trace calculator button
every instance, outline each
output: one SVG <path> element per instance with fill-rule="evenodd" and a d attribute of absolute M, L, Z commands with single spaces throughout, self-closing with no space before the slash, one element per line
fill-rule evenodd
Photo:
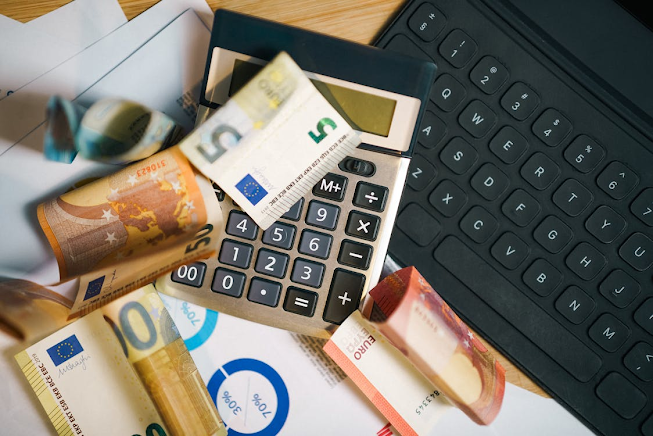
<path fill-rule="evenodd" d="M 504 110 L 510 114 L 514 118 L 519 121 L 523 121 L 530 116 L 538 105 L 540 101 L 539 97 L 533 90 L 523 83 L 517 82 L 511 86 L 501 99 L 500 103 Z"/>
<path fill-rule="evenodd" d="M 529 194 L 525 190 L 518 189 L 514 191 L 502 205 L 502 211 L 512 222 L 521 227 L 524 227 L 531 223 L 534 218 L 538 215 L 541 210 L 540 204 Z"/>
<path fill-rule="evenodd" d="M 552 160 L 542 153 L 537 152 L 533 154 L 521 168 L 520 173 L 525 180 L 538 190 L 543 190 L 549 187 L 560 174 L 560 167 L 552 161 Z"/>
<path fill-rule="evenodd" d="M 309 204 L 308 211 L 306 217 L 306 223 L 315 226 L 331 230 L 335 229 L 339 216 L 340 208 L 330 204 L 317 201 L 311 201 Z"/>
<path fill-rule="evenodd" d="M 253 247 L 250 245 L 224 239 L 218 259 L 221 263 L 242 268 L 248 268 L 252 259 Z"/>
<path fill-rule="evenodd" d="M 553 196 L 553 202 L 564 212 L 568 215 L 574 217 L 581 214 L 593 200 L 593 196 L 590 191 L 577 181 L 573 179 L 568 179 L 556 190 Z"/>
<path fill-rule="evenodd" d="M 653 298 L 649 298 L 644 301 L 634 314 L 634 318 L 637 323 L 646 331 L 653 336 Z"/>
<path fill-rule="evenodd" d="M 564 153 L 565 159 L 577 170 L 583 173 L 589 173 L 602 161 L 605 155 L 605 152 L 603 148 L 587 135 L 579 135 L 566 149 Z"/>
<path fill-rule="evenodd" d="M 554 147 L 560 144 L 571 131 L 572 127 L 570 121 L 560 114 L 557 110 L 549 108 L 544 111 L 535 122 L 532 127 L 532 132 L 543 142 L 550 147 Z"/>
<path fill-rule="evenodd" d="M 624 358 L 624 364 L 630 371 L 643 381 L 649 381 L 653 380 L 653 347 L 647 343 L 643 342 L 638 342 L 628 353 Z"/>
<path fill-rule="evenodd" d="M 342 323 L 354 310 L 358 309 L 364 287 L 365 279 L 364 275 L 340 269 L 335 269 L 329 292 L 323 317 L 325 321 L 337 324 Z"/>
<path fill-rule="evenodd" d="M 586 229 L 595 237 L 600 241 L 607 244 L 613 242 L 626 228 L 626 220 L 609 207 L 604 205 L 596 209 L 596 210 L 587 220 L 585 224 Z"/>
<path fill-rule="evenodd" d="M 377 212 L 382 212 L 384 209 L 388 194 L 388 188 L 364 182 L 358 182 L 353 200 L 354 205 Z"/>
<path fill-rule="evenodd" d="M 313 188 L 312 192 L 316 196 L 341 202 L 344 197 L 348 179 L 346 177 L 332 173 L 327 173 Z"/>
<path fill-rule="evenodd" d="M 408 21 L 408 27 L 421 39 L 426 42 L 433 41 L 443 29 L 446 23 L 446 17 L 430 3 L 423 3 L 413 14 Z"/>
<path fill-rule="evenodd" d="M 625 308 L 631 303 L 640 292 L 641 288 L 640 284 L 622 270 L 614 270 L 606 277 L 600 285 L 599 289 L 602 295 L 618 308 Z"/>
<path fill-rule="evenodd" d="M 246 278 L 245 274 L 237 272 L 224 268 L 217 268 L 212 282 L 211 289 L 214 292 L 227 295 L 238 298 L 242 296 L 243 291 Z"/>
<path fill-rule="evenodd" d="M 250 283 L 247 299 L 250 301 L 272 307 L 276 307 L 278 304 L 282 286 L 278 283 L 258 278 L 253 278 Z"/>
<path fill-rule="evenodd" d="M 452 76 L 447 74 L 443 74 L 436 80 L 432 86 L 429 97 L 443 112 L 452 112 L 466 97 L 466 88 Z"/>
<path fill-rule="evenodd" d="M 226 231 L 228 235 L 236 236 L 251 240 L 256 239 L 258 232 L 258 227 L 252 219 L 245 213 L 238 211 L 231 211 L 228 219 Z"/>
<path fill-rule="evenodd" d="M 436 187 L 429 197 L 429 202 L 441 213 L 446 217 L 451 217 L 457 213 L 465 204 L 467 201 L 467 196 L 464 191 L 452 182 L 448 180 L 444 180 Z"/>
<path fill-rule="evenodd" d="M 483 92 L 489 95 L 494 93 L 505 83 L 509 76 L 508 70 L 492 56 L 485 56 L 480 60 L 472 70 L 470 74 L 470 80 Z"/>
<path fill-rule="evenodd" d="M 513 164 L 521 157 L 528 148 L 528 143 L 526 139 L 512 127 L 508 126 L 503 126 L 490 142 L 489 146 L 491 151 L 505 163 L 508 164 Z"/>
<path fill-rule="evenodd" d="M 431 111 L 427 110 L 422 119 L 418 133 L 418 142 L 424 147 L 428 149 L 434 148 L 444 137 L 447 131 L 447 127 L 445 123 Z"/>
<path fill-rule="evenodd" d="M 631 205 L 630 209 L 632 213 L 648 226 L 653 226 L 653 188 L 648 188 L 641 193 L 640 193 L 633 203 Z"/>
<path fill-rule="evenodd" d="M 558 218 L 554 216 L 547 216 L 535 230 L 533 235 L 535 240 L 548 251 L 554 254 L 559 252 L 571 241 L 573 234 L 570 228 Z"/>
<path fill-rule="evenodd" d="M 415 154 L 411 160 L 408 172 L 407 181 L 408 186 L 417 191 L 423 190 L 435 177 L 437 173 L 435 167 L 419 154 Z"/>
<path fill-rule="evenodd" d="M 466 141 L 460 137 L 454 137 L 444 148 L 440 154 L 440 159 L 450 170 L 459 175 L 468 171 L 478 159 L 478 154 L 474 148 Z"/>
<path fill-rule="evenodd" d="M 619 256 L 623 259 L 638 271 L 643 271 L 648 269 L 653 263 L 653 241 L 648 237 L 642 233 L 637 232 L 631 235 L 622 245 L 619 249 Z"/>
<path fill-rule="evenodd" d="M 475 138 L 480 138 L 487 134 L 496 123 L 497 121 L 497 116 L 489 107 L 479 100 L 474 100 L 462 111 L 458 118 L 459 124 Z"/>
<path fill-rule="evenodd" d="M 317 293 L 293 287 L 289 287 L 287 290 L 283 306 L 284 310 L 289 312 L 308 317 L 313 317 L 318 297 Z"/>
<path fill-rule="evenodd" d="M 356 211 L 351 211 L 349 216 L 345 231 L 346 234 L 367 240 L 374 241 L 378 235 L 378 232 L 380 224 L 380 218 L 376 216 L 361 213 Z"/>
<path fill-rule="evenodd" d="M 613 198 L 618 200 L 626 197 L 639 182 L 639 176 L 620 162 L 614 161 L 609 164 L 601 173 L 597 179 L 597 185 L 609 195 Z"/>
<path fill-rule="evenodd" d="M 328 258 L 333 238 L 332 236 L 325 234 L 309 230 L 304 230 L 301 237 L 298 250 L 300 253 L 325 259 Z"/>
<path fill-rule="evenodd" d="M 342 264 L 352 266 L 356 268 L 366 270 L 369 266 L 373 251 L 373 247 L 363 244 L 348 240 L 344 240 L 341 245 L 338 257 L 338 262 Z"/>
<path fill-rule="evenodd" d="M 265 249 L 260 249 L 255 266 L 255 271 L 264 274 L 279 278 L 283 278 L 285 275 L 289 261 L 289 255 L 284 254 Z"/>
<path fill-rule="evenodd" d="M 581 289 L 576 286 L 569 286 L 556 301 L 555 306 L 558 311 L 573 324 L 580 324 L 592 313 L 596 306 L 595 301 Z"/>
<path fill-rule="evenodd" d="M 225 193 L 216 183 L 212 182 L 212 187 L 218 201 L 221 202 L 223 201 L 225 197 Z"/>
<path fill-rule="evenodd" d="M 543 259 L 536 259 L 533 263 L 524 273 L 523 278 L 524 283 L 536 293 L 541 296 L 545 297 L 551 294 L 558 286 L 562 281 L 563 275 L 547 261 Z"/>
<path fill-rule="evenodd" d="M 439 52 L 450 64 L 456 68 L 461 68 L 467 64 L 477 51 L 477 46 L 476 42 L 460 29 L 456 29 L 449 33 L 439 48 Z"/>
<path fill-rule="evenodd" d="M 349 156 L 343 160 L 339 163 L 339 167 L 342 171 L 355 174 L 366 177 L 369 177 L 375 174 L 376 170 L 374 163 Z"/>
<path fill-rule="evenodd" d="M 598 250 L 588 243 L 583 242 L 578 244 L 566 258 L 566 265 L 582 279 L 588 281 L 596 277 L 606 264 L 607 263 L 606 259 Z"/>
<path fill-rule="evenodd" d="M 305 259 L 297 258 L 294 263 L 293 269 L 291 275 L 291 280 L 294 282 L 318 288 L 321 286 L 324 274 L 325 268 L 323 264 L 306 260 Z"/>
<path fill-rule="evenodd" d="M 590 338 L 608 352 L 613 352 L 619 349 L 630 335 L 630 329 L 615 317 L 609 313 L 605 313 L 599 317 L 589 329 L 589 334 Z"/>
<path fill-rule="evenodd" d="M 401 213 L 397 216 L 396 222 L 396 226 L 418 245 L 422 247 L 429 245 L 441 231 L 441 226 L 437 219 L 419 205 L 415 203 L 411 203 L 403 209 Z"/>
<path fill-rule="evenodd" d="M 491 237 L 498 228 L 498 221 L 487 211 L 481 207 L 477 206 L 473 206 L 467 213 L 460 222 L 460 227 L 463 231 L 466 234 L 477 243 L 484 243 Z"/>
<path fill-rule="evenodd" d="M 181 266 L 172 272 L 171 281 L 179 283 L 199 288 L 202 286 L 203 281 L 206 270 L 206 264 L 199 262 Z"/>
<path fill-rule="evenodd" d="M 265 244 L 285 249 L 291 249 L 294 241 L 296 230 L 295 226 L 278 222 L 274 222 L 263 234 L 262 241 Z"/>
<path fill-rule="evenodd" d="M 304 202 L 304 198 L 302 197 L 285 213 L 280 217 L 286 219 L 287 219 L 295 221 L 299 221 L 303 207 Z"/>
<path fill-rule="evenodd" d="M 510 270 L 516 269 L 528 256 L 530 252 L 529 246 L 514 234 L 509 232 L 506 232 L 495 242 L 491 249 L 491 255 L 506 268 Z"/>
<path fill-rule="evenodd" d="M 647 401 L 646 395 L 642 392 L 633 384 L 620 374 L 612 371 L 596 388 L 596 393 L 598 397 L 624 419 L 630 419 L 635 417 L 644 407 Z"/>
<path fill-rule="evenodd" d="M 506 190 L 509 185 L 509 181 L 508 176 L 491 163 L 486 163 L 475 173 L 470 182 L 471 186 L 482 196 L 487 200 L 491 201 L 495 200 Z"/>

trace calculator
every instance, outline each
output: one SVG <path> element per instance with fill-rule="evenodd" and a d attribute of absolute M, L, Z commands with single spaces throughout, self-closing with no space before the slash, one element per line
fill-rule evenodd
<path fill-rule="evenodd" d="M 361 136 L 362 144 L 316 184 L 309 193 L 266 230 L 262 229 L 214 184 L 225 217 L 217 256 L 180 267 L 157 281 L 157 289 L 167 294 L 231 315 L 304 334 L 325 338 L 357 308 L 368 291 L 379 279 L 407 174 L 417 133 L 436 68 L 433 63 L 224 10 L 217 10 L 215 17 L 198 112 L 198 125 L 224 103 L 280 51 L 287 51 L 317 88 Z"/>

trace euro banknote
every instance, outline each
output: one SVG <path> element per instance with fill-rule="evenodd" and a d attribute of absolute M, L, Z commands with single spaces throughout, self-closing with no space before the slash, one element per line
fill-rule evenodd
<path fill-rule="evenodd" d="M 92 435 L 206 435 L 225 436 L 226 430 L 191 357 L 161 299 L 151 285 L 139 289 L 70 324 L 59 331 L 16 355 L 16 360 L 59 435 L 87 434 Z"/>
<path fill-rule="evenodd" d="M 115 164 L 125 164 L 143 159 L 177 142 L 180 138 L 181 128 L 168 116 L 158 111 L 153 110 L 133 101 L 115 98 L 105 98 L 94 103 L 88 110 L 80 105 L 57 96 L 51 96 L 47 106 L 47 125 L 44 138 L 44 155 L 48 159 L 66 163 L 71 163 L 77 154 L 86 159 Z"/>
<path fill-rule="evenodd" d="M 199 171 L 216 183 L 262 228 L 266 229 L 312 188 L 323 176 L 354 150 L 360 142 L 359 136 L 319 92 L 286 52 L 281 52 L 242 88 L 221 108 L 180 142 L 180 148 Z"/>

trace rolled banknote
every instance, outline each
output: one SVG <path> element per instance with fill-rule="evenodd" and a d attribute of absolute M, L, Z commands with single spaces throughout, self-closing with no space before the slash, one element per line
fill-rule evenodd
<path fill-rule="evenodd" d="M 47 159 L 70 163 L 78 153 L 86 159 L 117 164 L 129 163 L 143 159 L 176 142 L 180 139 L 181 128 L 170 118 L 164 114 L 132 101 L 114 98 L 106 98 L 95 103 L 88 109 L 57 96 L 52 96 L 48 103 L 47 112 L 47 126 L 44 141 L 44 153 Z"/>
<path fill-rule="evenodd" d="M 216 183 L 262 228 L 266 229 L 312 188 L 318 180 L 334 167 L 360 143 L 359 136 L 319 92 L 286 52 L 281 52 L 242 88 L 221 108 L 179 143 L 180 149 L 203 174 Z"/>
<path fill-rule="evenodd" d="M 377 329 L 454 405 L 463 411 L 476 423 L 486 425 L 492 422 L 500 411 L 505 389 L 505 371 L 503 367 L 424 279 L 414 267 L 407 267 L 388 276 L 369 292 L 362 311 Z"/>

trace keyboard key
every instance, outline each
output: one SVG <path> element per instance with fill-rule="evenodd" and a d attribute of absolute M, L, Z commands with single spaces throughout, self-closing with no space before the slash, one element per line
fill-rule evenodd
<path fill-rule="evenodd" d="M 221 263 L 245 269 L 249 267 L 253 252 L 253 248 L 250 244 L 245 244 L 225 239 L 223 242 L 218 258 Z"/>
<path fill-rule="evenodd" d="M 199 262 L 195 262 L 190 264 L 181 266 L 173 271 L 170 279 L 175 282 L 199 288 L 202 286 L 204 277 L 206 270 L 206 264 Z"/>
<path fill-rule="evenodd" d="M 303 230 L 302 235 L 300 239 L 298 251 L 303 254 L 313 256 L 324 259 L 327 259 L 329 255 L 333 237 L 329 235 L 309 230 Z"/>
<path fill-rule="evenodd" d="M 539 152 L 533 154 L 521 168 L 520 173 L 525 180 L 538 190 L 543 190 L 547 188 L 556 180 L 560 173 L 560 167 L 545 155 Z"/>
<path fill-rule="evenodd" d="M 247 296 L 247 300 L 257 303 L 272 307 L 276 307 L 278 304 L 282 288 L 281 284 L 267 280 L 256 278 L 252 278 Z"/>
<path fill-rule="evenodd" d="M 430 3 L 423 3 L 413 14 L 408 21 L 408 27 L 421 39 L 426 42 L 433 41 L 446 25 L 446 17 Z"/>
<path fill-rule="evenodd" d="M 312 191 L 315 196 L 337 201 L 341 201 L 344 197 L 347 185 L 348 179 L 344 176 L 332 173 L 328 173 L 313 187 Z"/>
<path fill-rule="evenodd" d="M 496 59 L 490 56 L 485 56 L 480 60 L 472 70 L 470 74 L 470 80 L 483 92 L 489 95 L 493 94 L 505 83 L 509 76 L 508 70 Z"/>
<path fill-rule="evenodd" d="M 619 200 L 627 196 L 639 182 L 639 176 L 620 162 L 614 161 L 609 164 L 601 173 L 597 179 L 597 185 L 613 198 Z"/>
<path fill-rule="evenodd" d="M 444 148 L 440 154 L 440 160 L 453 172 L 460 175 L 468 171 L 478 159 L 478 154 L 474 148 L 466 141 L 460 137 L 454 137 Z"/>
<path fill-rule="evenodd" d="M 412 41 L 406 36 L 402 34 L 399 34 L 394 36 L 386 46 L 385 48 L 390 51 L 413 57 L 424 60 L 430 62 L 434 62 L 433 58 L 418 47 L 417 44 Z"/>
<path fill-rule="evenodd" d="M 566 258 L 566 265 L 581 278 L 588 281 L 596 277 L 606 264 L 607 262 L 606 258 L 598 250 L 588 243 L 584 242 L 578 244 Z"/>
<path fill-rule="evenodd" d="M 365 270 L 369 267 L 373 251 L 373 247 L 365 244 L 363 244 L 348 240 L 344 240 L 341 245 L 338 257 L 338 262 L 342 264 Z"/>
<path fill-rule="evenodd" d="M 280 253 L 265 249 L 260 249 L 255 266 L 255 271 L 264 274 L 279 278 L 284 278 L 289 262 L 289 256 L 285 254 Z"/>
<path fill-rule="evenodd" d="M 346 234 L 367 240 L 374 241 L 378 235 L 378 231 L 380 226 L 380 218 L 376 216 L 361 213 L 353 210 L 349 215 L 348 221 L 345 230 Z"/>
<path fill-rule="evenodd" d="M 429 245 L 441 231 L 441 226 L 437 219 L 419 205 L 415 203 L 411 203 L 398 214 L 396 221 L 396 226 L 418 245 L 423 247 Z"/>
<path fill-rule="evenodd" d="M 291 249 L 294 241 L 296 231 L 296 227 L 294 226 L 278 222 L 274 222 L 268 229 L 264 231 L 262 239 L 263 243 L 285 249 Z"/>
<path fill-rule="evenodd" d="M 573 233 L 569 227 L 558 218 L 554 216 L 547 216 L 535 230 L 533 235 L 535 240 L 544 248 L 553 254 L 558 253 L 570 242 L 573 237 Z"/>
<path fill-rule="evenodd" d="M 535 122 L 532 127 L 532 132 L 543 142 L 550 147 L 554 147 L 560 144 L 571 131 L 572 127 L 571 123 L 555 109 L 550 108 L 545 110 Z"/>
<path fill-rule="evenodd" d="M 214 292 L 227 295 L 238 298 L 242 296 L 243 291 L 246 278 L 245 274 L 237 272 L 224 268 L 217 268 L 212 282 L 211 289 Z"/>
<path fill-rule="evenodd" d="M 643 302 L 634 314 L 634 318 L 637 323 L 645 330 L 650 334 L 653 335 L 653 298 L 649 298 Z"/>
<path fill-rule="evenodd" d="M 314 200 L 309 203 L 307 214 L 305 219 L 307 224 L 330 230 L 334 230 L 337 224 L 340 211 L 340 208 L 334 205 Z"/>
<path fill-rule="evenodd" d="M 447 236 L 434 252 L 435 259 L 494 310 L 558 363 L 564 369 L 581 382 L 587 382 L 596 374 L 602 365 L 601 359 L 589 348 L 541 308 L 484 260 L 455 237 Z"/>
<path fill-rule="evenodd" d="M 475 138 L 481 138 L 487 134 L 497 122 L 497 116 L 489 107 L 479 100 L 474 100 L 462 111 L 458 118 L 459 124 Z"/>
<path fill-rule="evenodd" d="M 633 203 L 631 205 L 630 209 L 632 213 L 648 226 L 653 226 L 653 188 L 648 188 L 641 193 L 640 193 Z"/>
<path fill-rule="evenodd" d="M 477 206 L 473 206 L 467 213 L 460 222 L 460 227 L 471 239 L 480 244 L 485 242 L 492 236 L 499 226 L 498 221 L 487 211 L 481 207 Z"/>
<path fill-rule="evenodd" d="M 506 190 L 509 185 L 509 179 L 505 174 L 494 165 L 490 163 L 486 163 L 475 173 L 470 182 L 472 187 L 482 196 L 487 200 L 491 201 L 495 200 Z"/>
<path fill-rule="evenodd" d="M 603 379 L 596 389 L 597 396 L 618 414 L 625 419 L 630 419 L 636 416 L 644 407 L 647 401 L 647 397 L 634 385 L 619 373 L 611 372 Z"/>
<path fill-rule="evenodd" d="M 370 177 L 374 175 L 376 171 L 376 166 L 372 162 L 348 156 L 340 162 L 338 166 L 342 171 L 366 177 Z"/>
<path fill-rule="evenodd" d="M 335 269 L 326 304 L 323 319 L 328 322 L 336 324 L 341 324 L 354 310 L 358 309 L 364 288 L 365 276 L 360 274 L 341 269 Z"/>
<path fill-rule="evenodd" d="M 648 269 L 653 263 L 653 241 L 648 237 L 642 233 L 637 232 L 630 236 L 619 249 L 619 256 L 623 259 L 638 271 L 643 271 Z"/>
<path fill-rule="evenodd" d="M 287 219 L 295 221 L 298 221 L 300 218 L 304 203 L 304 198 L 302 197 L 285 213 L 280 217 L 286 219 Z"/>
<path fill-rule="evenodd" d="M 587 220 L 585 224 L 586 229 L 595 237 L 600 241 L 607 244 L 613 242 L 623 231 L 626 227 L 626 221 L 616 212 L 610 207 L 603 205 L 598 208 Z"/>
<path fill-rule="evenodd" d="M 445 123 L 431 111 L 427 110 L 424 114 L 418 132 L 418 142 L 424 147 L 428 149 L 434 148 L 444 137 L 447 131 L 447 127 Z"/>
<path fill-rule="evenodd" d="M 517 225 L 521 227 L 524 227 L 531 223 L 534 218 L 538 215 L 541 210 L 540 204 L 529 194 L 525 190 L 518 189 L 514 191 L 502 205 L 502 211 L 506 217 L 507 217 Z"/>
<path fill-rule="evenodd" d="M 466 98 L 466 90 L 463 85 L 450 75 L 444 74 L 439 76 L 432 86 L 430 93 L 430 98 L 439 108 L 445 112 L 451 112 Z"/>
<path fill-rule="evenodd" d="M 574 179 L 567 179 L 562 184 L 555 192 L 553 196 L 553 202 L 564 212 L 568 215 L 574 217 L 581 214 L 593 200 L 593 196 L 589 190 L 580 183 Z"/>
<path fill-rule="evenodd" d="M 408 186 L 417 191 L 420 191 L 426 188 L 435 177 L 437 173 L 435 167 L 419 154 L 414 154 L 409 167 L 406 181 Z"/>
<path fill-rule="evenodd" d="M 574 168 L 583 173 L 589 173 L 602 161 L 605 155 L 604 149 L 591 138 L 586 135 L 579 135 L 566 149 L 564 153 L 565 158 Z"/>
<path fill-rule="evenodd" d="M 258 232 L 258 227 L 252 219 L 246 214 L 242 212 L 234 210 L 230 212 L 226 228 L 226 233 L 230 235 L 252 240 L 256 239 Z"/>
<path fill-rule="evenodd" d="M 313 317 L 318 297 L 317 293 L 290 286 L 287 290 L 283 306 L 284 310 L 289 312 L 308 317 Z"/>
<path fill-rule="evenodd" d="M 381 213 L 384 209 L 388 195 L 388 188 L 381 186 L 365 182 L 358 182 L 353 200 L 353 205 Z"/>
<path fill-rule="evenodd" d="M 526 139 L 512 127 L 508 126 L 503 126 L 490 142 L 489 146 L 491 151 L 505 163 L 508 164 L 513 164 L 521 157 L 528 148 L 528 143 Z"/>
<path fill-rule="evenodd" d="M 506 232 L 495 242 L 491 249 L 491 255 L 506 268 L 510 270 L 516 269 L 528 256 L 530 252 L 528 245 L 514 234 L 509 232 Z"/>
<path fill-rule="evenodd" d="M 577 286 L 569 286 L 556 301 L 555 306 L 557 311 L 574 324 L 580 324 L 590 315 L 597 305 L 593 299 Z"/>
<path fill-rule="evenodd" d="M 511 86 L 509 90 L 504 95 L 501 100 L 501 105 L 511 116 L 519 121 L 526 120 L 539 104 L 540 100 L 538 95 L 530 88 L 522 82 L 517 82 Z"/>
<path fill-rule="evenodd" d="M 325 268 L 323 264 L 306 260 L 301 258 L 297 258 L 294 263 L 293 269 L 291 275 L 291 280 L 294 282 L 318 288 L 321 286 L 324 274 Z"/>
<path fill-rule="evenodd" d="M 439 48 L 439 52 L 443 58 L 447 60 L 450 64 L 456 68 L 462 68 L 468 63 L 477 51 L 477 46 L 476 42 L 460 29 L 455 29 L 450 32 L 442 43 Z"/>
<path fill-rule="evenodd" d="M 625 308 L 631 303 L 640 292 L 641 288 L 640 284 L 634 279 L 622 270 L 617 269 L 611 272 L 603 281 L 600 285 L 599 289 L 602 295 L 618 308 Z"/>
<path fill-rule="evenodd" d="M 539 295 L 545 297 L 551 294 L 561 282 L 563 277 L 561 273 L 547 261 L 543 259 L 536 259 L 533 263 L 525 272 L 523 276 L 523 280 L 526 285 Z"/>
<path fill-rule="evenodd" d="M 605 313 L 599 317 L 589 329 L 589 337 L 604 349 L 609 352 L 614 352 L 621 347 L 630 335 L 630 329 L 613 315 Z"/>
<path fill-rule="evenodd" d="M 653 380 L 653 348 L 650 344 L 643 342 L 638 342 L 628 353 L 624 358 L 624 364 L 630 371 L 643 381 L 649 381 Z"/>
<path fill-rule="evenodd" d="M 454 215 L 464 206 L 467 201 L 467 196 L 464 191 L 452 182 L 448 180 L 443 180 L 434 190 L 430 195 L 428 200 L 436 209 L 446 217 L 451 217 Z"/>

